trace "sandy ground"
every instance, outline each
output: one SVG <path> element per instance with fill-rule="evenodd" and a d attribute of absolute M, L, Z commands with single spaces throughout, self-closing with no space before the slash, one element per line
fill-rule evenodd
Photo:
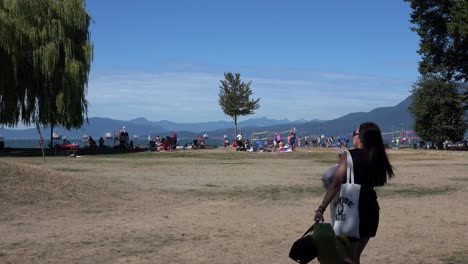
<path fill-rule="evenodd" d="M 230 150 L 213 150 L 181 151 L 176 153 L 140 153 L 128 155 L 100 156 L 87 156 L 79 158 L 49 157 L 45 166 L 40 158 L 0 158 L 0 263 L 290 263 L 294 263 L 288 257 L 290 245 L 311 225 L 313 214 L 324 194 L 320 180 L 321 173 L 334 163 L 337 150 L 315 149 L 302 149 L 294 153 L 241 153 Z M 377 236 L 370 241 L 362 257 L 362 263 L 468 263 L 468 152 L 457 152 L 422 150 L 388 150 L 397 176 L 379 191 L 381 222 Z"/>

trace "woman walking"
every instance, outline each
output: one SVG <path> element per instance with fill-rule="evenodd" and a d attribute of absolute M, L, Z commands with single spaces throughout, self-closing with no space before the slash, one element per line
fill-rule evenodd
<path fill-rule="evenodd" d="M 379 206 L 377 200 L 377 196 L 374 187 L 379 187 L 385 185 L 389 179 L 394 176 L 393 170 L 385 151 L 380 129 L 375 123 L 368 122 L 360 125 L 353 133 L 353 144 L 355 148 L 349 151 L 353 161 L 355 183 L 361 185 L 361 189 L 359 197 L 359 232 L 360 238 L 356 238 L 350 237 L 351 244 L 346 250 L 346 254 L 345 263 L 360 264 L 360 256 L 371 237 L 375 237 L 377 231 L 379 220 Z M 343 153 L 333 180 L 329 186 L 322 202 L 315 214 L 314 219 L 324 221 L 323 214 L 325 210 L 335 196 L 340 190 L 341 184 L 346 183 L 347 174 L 347 153 Z"/>

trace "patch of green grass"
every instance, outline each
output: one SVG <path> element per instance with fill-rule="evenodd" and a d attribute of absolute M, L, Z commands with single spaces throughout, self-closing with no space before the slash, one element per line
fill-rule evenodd
<path fill-rule="evenodd" d="M 251 190 L 246 190 L 252 196 L 257 197 L 261 199 L 276 200 L 285 200 L 296 199 L 301 197 L 314 196 L 319 196 L 325 194 L 325 189 L 320 186 L 307 186 L 297 185 L 291 186 L 273 185 L 264 186 L 255 188 Z"/>
<path fill-rule="evenodd" d="M 180 158 L 189 158 L 212 159 L 240 159 L 247 158 L 244 156 L 247 153 L 231 152 L 203 152 L 203 149 L 198 151 L 185 151 L 163 152 L 148 152 L 130 153 L 114 155 L 100 155 L 99 158 L 107 158 L 130 159 L 136 159 L 134 158 L 143 159 L 147 158 L 150 159 L 157 159 Z M 240 154 L 245 154 L 241 156 Z"/>
<path fill-rule="evenodd" d="M 451 186 L 440 186 L 429 188 L 425 187 L 421 187 L 414 185 L 398 186 L 400 185 L 392 185 L 376 189 L 379 196 L 386 197 L 391 197 L 395 196 L 402 197 L 421 197 L 439 195 L 443 195 L 459 190 L 459 187 Z"/>
<path fill-rule="evenodd" d="M 83 210 L 80 212 L 87 214 L 96 214 L 103 213 L 103 211 L 101 210 Z"/>
<path fill-rule="evenodd" d="M 217 197 L 222 197 L 230 199 L 246 199 L 253 200 L 251 199 L 268 200 L 292 200 L 307 197 L 313 197 L 320 196 L 325 194 L 325 189 L 321 186 L 311 186 L 295 185 L 291 186 L 275 185 L 268 185 L 254 188 L 242 187 L 237 187 L 233 189 L 222 189 L 218 188 L 202 189 L 170 190 L 164 190 L 167 192 L 175 194 L 179 197 L 182 195 L 186 195 L 194 197 L 206 197 L 210 198 Z M 208 187 L 219 187 L 217 186 L 212 186 L 204 185 Z"/>
<path fill-rule="evenodd" d="M 112 157 L 102 158 L 99 156 L 87 156 L 89 157 L 79 158 L 74 158 L 73 160 L 73 164 L 98 164 L 104 164 L 102 165 L 111 164 L 117 164 L 122 163 L 122 160 L 117 157 Z"/>
<path fill-rule="evenodd" d="M 309 159 L 313 161 L 319 161 L 334 163 L 336 159 L 337 152 L 290 152 L 284 153 L 274 152 L 250 153 L 250 152 L 206 150 L 192 150 L 188 151 L 158 152 L 144 152 L 120 154 L 100 155 L 95 157 L 102 158 L 131 159 L 146 159 L 144 158 L 153 159 L 184 158 L 192 158 L 216 160 L 234 160 L 257 159 Z"/>
<path fill-rule="evenodd" d="M 72 172 L 79 172 L 86 171 L 85 169 L 71 168 L 55 168 L 53 169 L 57 171 Z"/>
<path fill-rule="evenodd" d="M 440 261 L 445 264 L 462 264 L 467 263 L 468 255 L 468 250 L 464 251 L 453 252 L 451 255 L 444 256 L 440 258 Z"/>
<path fill-rule="evenodd" d="M 453 177 L 455 178 L 450 178 L 450 180 L 455 181 L 468 181 L 468 178 L 458 177 Z"/>
<path fill-rule="evenodd" d="M 205 235 L 194 235 L 194 236 L 190 238 L 194 241 L 200 241 L 209 240 L 209 236 Z"/>
<path fill-rule="evenodd" d="M 253 164 L 253 162 L 244 161 L 241 161 L 237 162 L 204 162 L 201 164 L 206 165 L 210 164 L 215 165 L 246 165 Z"/>
<path fill-rule="evenodd" d="M 424 163 L 424 165 L 423 166 L 427 168 L 432 167 L 442 167 L 440 168 L 447 166 L 447 164 L 442 164 L 439 162 L 440 163 L 435 162 L 431 163 L 427 162 L 429 163 Z M 421 163 L 415 163 L 413 164 L 407 164 L 406 167 L 416 168 L 420 168 L 421 167 Z"/>

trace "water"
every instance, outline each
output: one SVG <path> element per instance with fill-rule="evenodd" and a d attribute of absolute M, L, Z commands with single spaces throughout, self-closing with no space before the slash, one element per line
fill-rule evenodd
<path fill-rule="evenodd" d="M 39 142 L 37 139 L 29 140 L 11 140 L 5 139 L 5 148 L 38 148 L 40 147 Z"/>

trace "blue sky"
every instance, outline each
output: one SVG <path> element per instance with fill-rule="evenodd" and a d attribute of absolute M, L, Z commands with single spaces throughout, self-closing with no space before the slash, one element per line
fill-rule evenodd
<path fill-rule="evenodd" d="M 279 119 L 333 119 L 351 112 L 369 111 L 377 107 L 396 105 L 410 95 L 411 85 L 417 80 L 418 36 L 410 30 L 410 5 L 402 0 L 322 1 L 300 0 L 296 1 L 256 0 L 243 1 L 187 0 L 161 1 L 87 0 L 87 8 L 94 21 L 91 27 L 91 37 L 94 44 L 94 58 L 90 74 L 87 98 L 90 104 L 88 115 L 92 117 L 106 117 L 125 120 L 141 117 L 154 121 L 169 120 L 178 123 L 226 120 L 233 120 L 224 114 L 218 104 L 219 83 L 225 72 L 239 72 L 243 81 L 252 81 L 253 98 L 260 98 L 261 106 L 254 115 L 241 118 L 265 117 Z"/>

